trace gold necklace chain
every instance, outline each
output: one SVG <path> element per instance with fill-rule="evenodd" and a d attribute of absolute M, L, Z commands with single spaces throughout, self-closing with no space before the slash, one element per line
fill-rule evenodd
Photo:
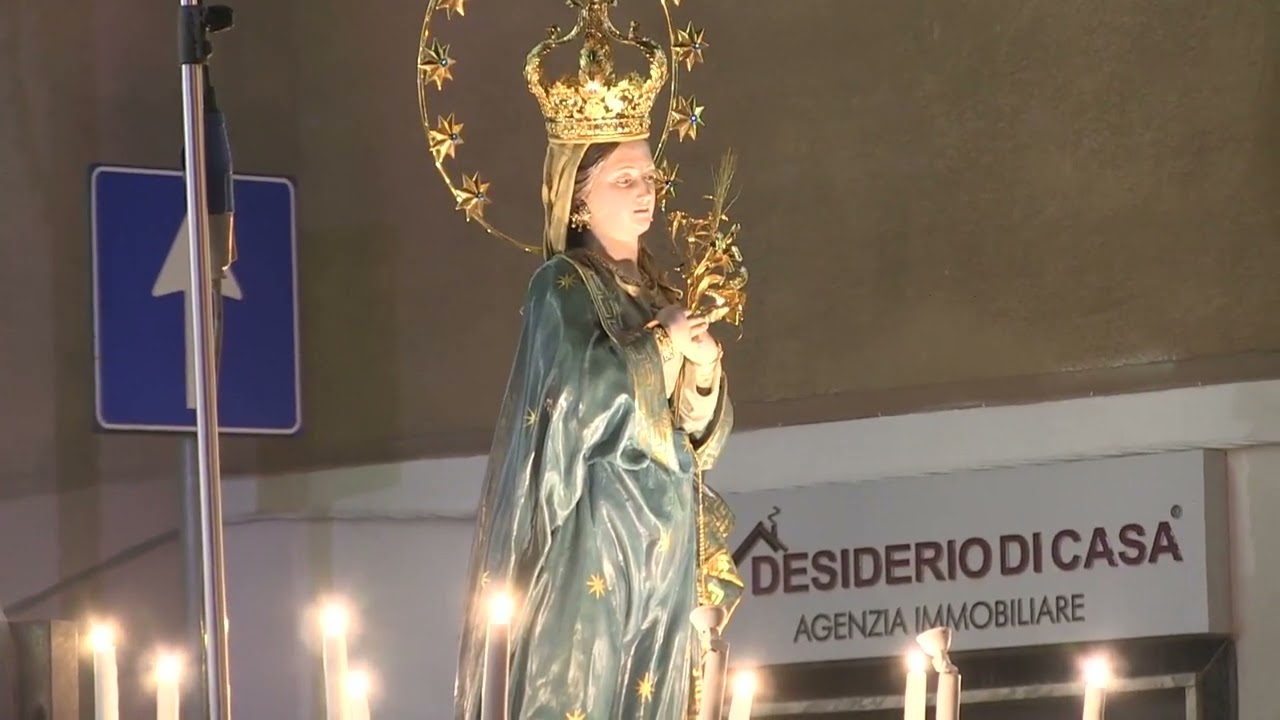
<path fill-rule="evenodd" d="M 613 260 L 592 249 L 590 255 L 611 272 L 618 280 L 626 284 L 636 287 L 650 287 L 652 283 L 647 274 L 642 271 L 639 277 L 633 276 L 627 273 Z"/>

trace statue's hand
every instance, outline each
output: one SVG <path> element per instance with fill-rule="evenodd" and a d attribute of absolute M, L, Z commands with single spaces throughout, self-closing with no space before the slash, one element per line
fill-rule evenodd
<path fill-rule="evenodd" d="M 722 351 L 719 343 L 704 326 L 702 330 L 694 334 L 684 354 L 689 361 L 698 366 L 708 367 L 714 364 L 720 357 Z"/>
<path fill-rule="evenodd" d="M 657 312 L 656 321 L 665 328 L 675 350 L 688 358 L 690 351 L 697 353 L 699 351 L 691 348 L 694 344 L 694 337 L 700 333 L 705 333 L 707 328 L 706 318 L 690 317 L 686 309 L 678 305 L 670 305 Z"/>

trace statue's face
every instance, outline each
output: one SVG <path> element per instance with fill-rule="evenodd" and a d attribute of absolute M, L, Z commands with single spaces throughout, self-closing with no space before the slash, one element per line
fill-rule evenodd
<path fill-rule="evenodd" d="M 590 229 L 597 237 L 614 242 L 638 242 L 639 238 L 652 225 L 656 196 L 655 167 L 648 143 L 642 139 L 623 143 L 602 160 L 588 188 L 585 201 L 590 214 Z"/>

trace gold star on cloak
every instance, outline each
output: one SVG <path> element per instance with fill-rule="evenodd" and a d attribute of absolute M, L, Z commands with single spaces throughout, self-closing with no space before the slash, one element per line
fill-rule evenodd
<path fill-rule="evenodd" d="M 643 700 L 648 701 L 651 697 L 655 687 L 655 683 L 651 672 L 649 672 L 639 681 L 637 688 L 637 693 Z"/>
<path fill-rule="evenodd" d="M 538 414 L 536 410 L 532 408 L 526 410 L 524 417 L 524 423 L 526 427 L 531 427 L 535 425 L 538 419 Z"/>
<path fill-rule="evenodd" d="M 438 89 L 442 89 L 444 82 L 452 79 L 451 71 L 457 61 L 448 56 L 449 46 L 441 45 L 438 40 L 433 40 L 431 46 L 420 50 L 419 69 L 427 74 L 428 82 L 435 82 Z"/>
<path fill-rule="evenodd" d="M 670 531 L 665 530 L 660 533 L 659 541 L 657 548 L 659 552 L 665 552 L 670 549 L 671 541 L 671 536 Z"/>
<path fill-rule="evenodd" d="M 604 596 L 607 591 L 607 581 L 601 576 L 596 574 L 592 574 L 587 582 L 588 592 L 598 599 Z"/>
<path fill-rule="evenodd" d="M 685 29 L 677 31 L 676 41 L 673 45 L 673 52 L 676 62 L 684 62 L 688 71 L 692 71 L 695 64 L 703 61 L 702 52 L 708 45 L 703 38 L 705 33 L 703 29 L 697 28 L 690 22 Z"/>
<path fill-rule="evenodd" d="M 566 720 L 586 720 L 586 715 L 579 709 L 575 709 L 565 715 Z"/>
<path fill-rule="evenodd" d="M 565 290 L 574 287 L 576 280 L 572 273 L 565 273 L 565 274 L 558 276 L 556 282 L 558 287 L 563 290 Z"/>
<path fill-rule="evenodd" d="M 465 10 L 464 5 L 467 0 L 441 0 L 436 10 L 444 10 L 448 17 L 452 17 L 453 12 L 457 12 L 461 16 L 465 16 Z"/>
<path fill-rule="evenodd" d="M 673 125 L 673 130 L 679 134 L 680 141 L 684 140 L 687 136 L 691 139 L 696 139 L 698 129 L 705 124 L 702 115 L 705 107 L 697 104 L 696 98 L 679 98 L 676 107 L 671 110 L 671 118 Z"/>
<path fill-rule="evenodd" d="M 464 124 L 456 122 L 454 114 L 450 114 L 447 118 L 439 117 L 437 128 L 429 131 L 429 142 L 430 150 L 438 163 L 446 157 L 455 157 L 455 147 L 463 143 L 461 134 Z"/>
<path fill-rule="evenodd" d="M 490 201 L 487 192 L 490 184 L 481 180 L 477 173 L 464 177 L 463 188 L 456 191 L 457 203 L 457 209 L 464 210 L 468 221 L 477 218 L 483 218 L 484 206 Z"/>

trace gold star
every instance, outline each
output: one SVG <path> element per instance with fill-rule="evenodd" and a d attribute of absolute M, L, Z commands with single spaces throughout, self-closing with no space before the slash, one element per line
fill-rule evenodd
<path fill-rule="evenodd" d="M 558 277 L 556 281 L 557 285 L 560 289 L 568 289 L 574 286 L 576 281 L 575 277 L 570 273 L 566 273 Z"/>
<path fill-rule="evenodd" d="M 436 10 L 444 10 L 448 17 L 452 18 L 452 13 L 456 12 L 461 16 L 465 16 L 464 4 L 467 0 L 441 0 Z"/>
<path fill-rule="evenodd" d="M 457 209 L 464 210 L 468 221 L 477 218 L 483 218 L 484 205 L 490 202 L 487 192 L 490 183 L 481 180 L 477 173 L 464 177 L 463 189 L 456 191 Z"/>
<path fill-rule="evenodd" d="M 664 552 L 669 550 L 671 537 L 669 531 L 665 530 L 661 532 L 658 545 L 658 552 Z"/>
<path fill-rule="evenodd" d="M 444 82 L 452 79 L 451 71 L 457 61 L 448 56 L 449 46 L 441 45 L 438 40 L 433 40 L 431 46 L 422 48 L 420 52 L 418 67 L 420 71 L 426 75 L 428 82 L 435 82 L 438 89 L 442 89 Z"/>
<path fill-rule="evenodd" d="M 524 423 L 526 427 L 531 427 L 536 424 L 538 417 L 537 411 L 533 408 L 528 408 L 524 416 Z"/>
<path fill-rule="evenodd" d="M 637 687 L 637 691 L 640 697 L 646 701 L 650 699 L 653 693 L 655 686 L 651 671 L 649 672 L 641 680 Z"/>
<path fill-rule="evenodd" d="M 601 576 L 596 574 L 592 574 L 587 583 L 589 593 L 598 599 L 604 596 L 607 591 L 607 581 Z"/>
<path fill-rule="evenodd" d="M 703 38 L 705 31 L 696 27 L 690 22 L 684 30 L 678 30 L 676 41 L 673 45 L 673 54 L 676 62 L 685 62 L 687 70 L 691 71 L 696 63 L 704 61 L 702 53 L 708 45 Z"/>
<path fill-rule="evenodd" d="M 677 176 L 679 168 L 678 164 L 673 167 L 668 164 L 665 158 L 654 172 L 658 206 L 665 208 L 666 201 L 676 196 L 676 187 L 680 181 Z"/>
<path fill-rule="evenodd" d="M 674 124 L 674 131 L 678 133 L 681 142 L 688 136 L 691 139 L 696 139 L 698 129 L 705 124 L 702 115 L 705 108 L 697 104 L 696 98 L 679 98 L 675 108 L 671 112 L 671 119 Z"/>
<path fill-rule="evenodd" d="M 437 128 L 429 131 L 429 140 L 430 150 L 438 163 L 446 157 L 455 157 L 455 147 L 463 143 L 461 134 L 464 124 L 456 122 L 454 115 L 450 114 L 447 118 L 439 117 Z"/>
<path fill-rule="evenodd" d="M 586 716 L 580 709 L 575 709 L 565 715 L 566 720 L 586 720 Z"/>

